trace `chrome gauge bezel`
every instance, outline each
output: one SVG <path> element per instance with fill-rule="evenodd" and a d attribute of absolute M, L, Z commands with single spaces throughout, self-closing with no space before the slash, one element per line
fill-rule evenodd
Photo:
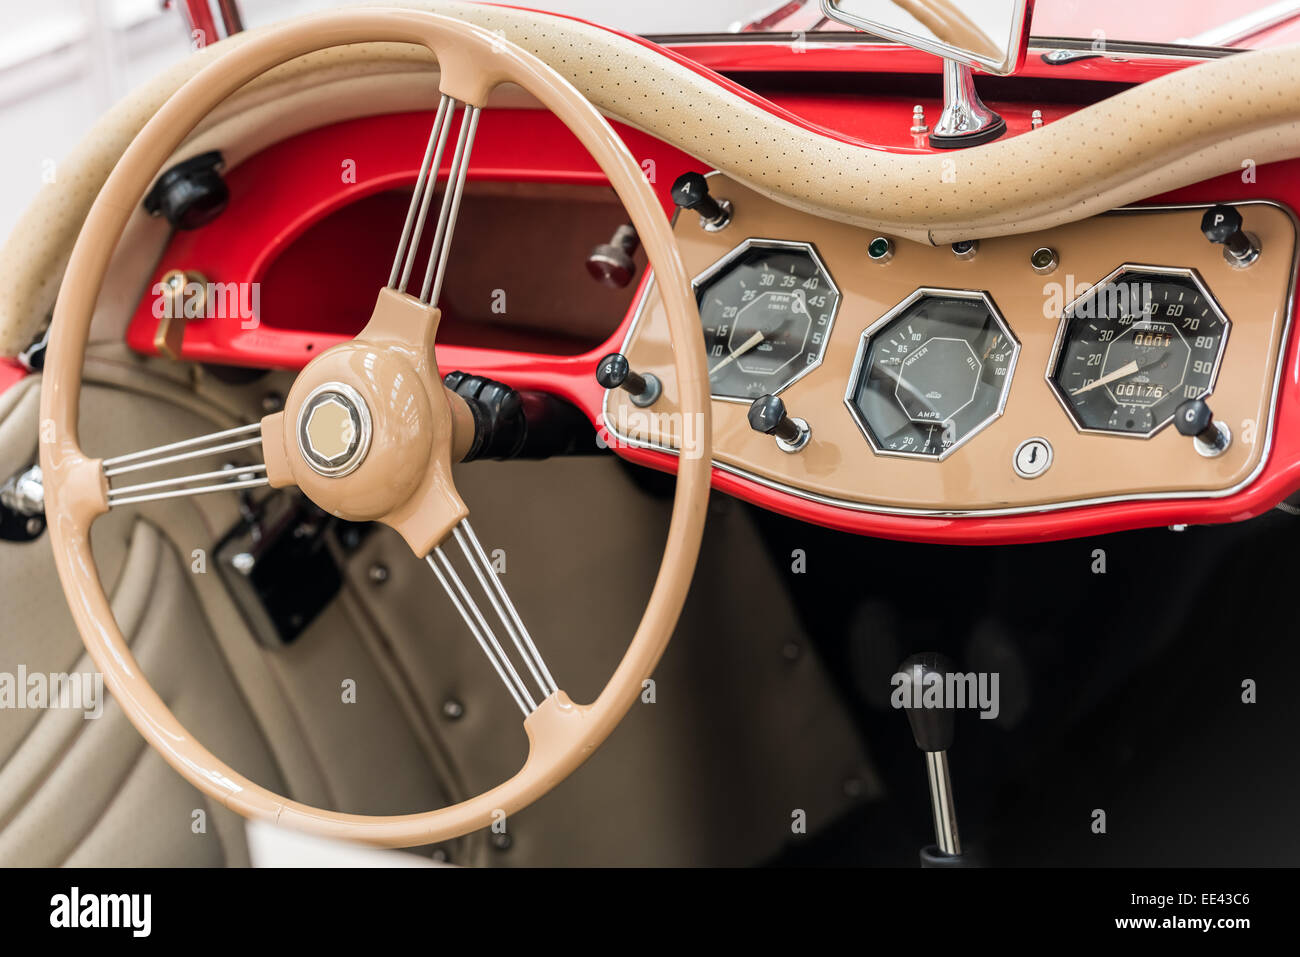
<path fill-rule="evenodd" d="M 918 288 L 865 329 L 861 334 L 845 392 L 844 403 L 858 428 L 865 438 L 875 454 L 937 462 L 943 461 L 1003 415 L 1009 394 L 1022 344 L 1014 334 L 991 296 L 986 291 L 930 287 Z M 877 335 L 914 304 L 922 298 L 957 298 L 982 301 L 1000 330 L 1012 345 L 1012 353 L 1005 380 L 999 393 L 996 407 L 990 414 L 973 426 L 951 446 L 937 456 L 882 448 L 878 445 L 867 422 L 854 401 L 854 397 L 864 376 L 870 373 L 866 363 L 872 338 Z"/>
<path fill-rule="evenodd" d="M 1153 437 L 1173 421 L 1173 412 L 1144 432 L 1137 432 L 1089 427 L 1083 425 L 1063 390 L 1055 380 L 1065 343 L 1065 337 L 1075 309 L 1099 288 L 1115 281 L 1118 277 L 1130 272 L 1189 279 L 1222 323 L 1223 331 L 1209 377 L 1209 388 L 1199 398 L 1205 398 L 1213 394 L 1232 326 L 1231 321 L 1196 269 L 1188 267 L 1155 266 L 1136 263 L 1124 263 L 1078 296 L 1063 309 L 1051 350 L 1044 376 L 1052 392 L 1078 432 L 1144 441 Z"/>
<path fill-rule="evenodd" d="M 754 248 L 806 252 L 824 277 L 830 289 L 835 294 L 835 303 L 825 330 L 823 341 L 818 351 L 817 361 L 804 367 L 770 393 L 777 396 L 808 374 L 822 365 L 838 313 L 843 300 L 843 296 L 829 268 L 812 243 L 801 241 L 792 241 L 750 237 L 741 242 L 692 279 L 692 292 L 698 307 L 701 288 L 743 254 Z M 755 399 L 716 394 L 712 390 L 712 382 L 710 379 L 710 395 L 712 400 L 749 406 Z"/>

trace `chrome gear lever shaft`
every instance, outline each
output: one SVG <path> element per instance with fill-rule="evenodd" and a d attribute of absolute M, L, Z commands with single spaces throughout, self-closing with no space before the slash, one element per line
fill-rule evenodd
<path fill-rule="evenodd" d="M 948 661 L 936 653 L 921 653 L 908 658 L 899 667 L 895 681 L 902 681 L 902 699 L 916 744 L 925 755 L 937 844 L 921 851 L 923 866 L 951 866 L 962 861 L 962 850 L 957 823 L 947 755 L 954 736 L 954 713 L 948 701 L 944 700 L 941 707 L 926 706 L 921 703 L 927 700 L 925 692 L 936 684 L 942 691 L 946 677 L 953 671 Z"/>

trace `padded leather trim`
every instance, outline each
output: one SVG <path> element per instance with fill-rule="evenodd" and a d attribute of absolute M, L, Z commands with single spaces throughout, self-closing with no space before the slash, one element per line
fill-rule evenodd
<path fill-rule="evenodd" d="M 1300 58 L 1295 47 L 1251 52 L 1201 64 L 1152 81 L 1058 120 L 1035 132 L 954 153 L 915 155 L 889 153 L 844 142 L 765 110 L 698 71 L 636 40 L 575 20 L 521 10 L 438 0 L 383 3 L 459 17 L 498 32 L 544 59 L 606 113 L 672 143 L 782 202 L 815 213 L 927 243 L 1026 232 L 1075 220 L 1254 162 L 1265 163 L 1293 155 L 1300 124 Z M 243 33 L 193 55 L 116 105 L 59 168 L 59 182 L 45 186 L 0 253 L 0 351 L 12 354 L 29 342 L 50 310 L 66 256 L 95 194 L 126 145 L 167 96 L 211 58 L 248 37 Z M 239 95 L 254 97 L 287 80 L 393 70 L 429 59 L 425 50 L 393 44 L 361 44 L 306 56 L 267 75 Z"/>

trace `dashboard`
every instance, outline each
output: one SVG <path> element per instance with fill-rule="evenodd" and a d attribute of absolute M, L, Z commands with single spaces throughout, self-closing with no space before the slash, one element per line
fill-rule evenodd
<path fill-rule="evenodd" d="M 1294 288 L 1297 224 L 1288 209 L 1268 201 L 1235 204 L 1258 254 L 1239 266 L 1201 231 L 1209 204 L 1130 208 L 1041 232 L 964 244 L 926 246 L 800 212 L 714 173 L 709 189 L 731 209 L 725 228 L 702 228 L 700 216 L 683 210 L 673 227 L 699 302 L 713 394 L 713 455 L 716 467 L 773 491 L 840 508 L 917 516 L 1011 515 L 1125 501 L 1232 495 L 1257 477 L 1268 455 Z M 660 303 L 651 283 L 641 298 L 621 347 L 631 367 L 663 382 L 662 394 L 646 407 L 621 390 L 606 393 L 602 415 L 615 441 L 677 455 L 691 437 L 674 401 L 671 348 Z M 785 438 L 757 430 L 766 421 L 754 407 L 766 399 L 798 427 Z"/>
<path fill-rule="evenodd" d="M 971 249 L 925 245 L 793 208 L 717 173 L 707 178 L 712 194 L 732 203 L 726 228 L 705 230 L 695 212 L 680 212 L 672 227 L 697 295 L 712 378 L 714 488 L 762 507 L 828 528 L 917 541 L 990 544 L 1070 537 L 1138 527 L 1242 520 L 1271 508 L 1300 484 L 1300 350 L 1289 328 L 1294 289 L 1299 160 L 1261 166 L 1256 186 L 1231 173 L 1131 207 L 1031 234 L 983 240 Z M 615 290 L 591 281 L 583 257 L 625 220 L 621 207 L 585 150 L 545 111 L 504 107 L 483 114 L 457 247 L 438 344 L 438 364 L 559 397 L 580 409 L 618 456 L 672 472 L 683 441 L 655 281 L 638 253 L 640 283 Z M 389 264 L 386 245 L 355 243 L 357 235 L 389 236 L 399 228 L 430 118 L 419 112 L 347 119 L 276 142 L 229 170 L 230 211 L 202 229 L 173 233 L 157 261 L 151 285 L 175 269 L 262 288 L 258 322 L 194 321 L 169 345 L 146 286 L 126 327 L 127 345 L 146 355 L 174 355 L 213 370 L 296 368 L 359 331 Z M 1207 208 L 1231 200 L 1262 251 L 1248 269 L 1233 268 L 1200 231 Z M 671 185 L 699 162 L 653 136 L 619 124 L 618 133 L 649 169 L 667 214 L 674 210 Z M 596 372 L 610 352 L 625 352 L 632 370 L 659 376 L 664 393 L 646 408 L 598 385 Z M 1170 420 L 1192 390 L 1230 434 L 1225 451 L 1209 457 Z M 794 453 L 749 426 L 752 402 L 770 395 L 808 426 L 807 441 Z M 357 182 L 341 183 L 334 164 L 303 161 L 321 155 L 356 161 Z M 1204 316 L 1144 314 L 1164 296 Z M 292 173 L 296 189 L 278 187 Z"/>

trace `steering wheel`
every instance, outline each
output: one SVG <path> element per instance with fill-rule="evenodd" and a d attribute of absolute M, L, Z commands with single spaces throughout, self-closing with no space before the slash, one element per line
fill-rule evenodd
<path fill-rule="evenodd" d="M 391 847 L 432 843 L 463 835 L 528 805 L 566 777 L 603 741 L 634 703 L 677 623 L 698 555 L 706 512 L 710 467 L 709 401 L 705 355 L 694 298 L 666 218 L 635 159 L 598 111 L 548 65 L 500 37 L 455 19 L 426 13 L 372 8 L 321 14 L 261 32 L 217 58 L 176 92 L 134 138 L 94 202 L 72 252 L 54 310 L 41 399 L 40 448 L 49 532 L 62 585 L 83 641 L 129 720 L 168 763 L 205 794 L 243 815 L 326 836 Z M 438 301 L 478 120 L 490 92 L 503 81 L 517 83 L 554 114 L 583 144 L 604 172 L 634 223 L 658 280 L 674 345 L 676 382 L 663 384 L 701 435 L 701 454 L 680 458 L 672 516 L 661 563 L 646 609 L 622 660 L 593 704 L 576 704 L 559 688 L 476 538 L 452 477 L 452 456 L 463 455 L 472 438 L 473 416 L 463 400 L 444 386 L 435 361 Z M 295 802 L 243 777 L 207 750 L 173 715 L 143 675 L 113 617 L 90 549 L 90 525 L 107 510 L 164 498 L 261 486 L 297 486 L 323 509 L 344 519 L 387 523 L 429 565 L 521 710 L 528 743 L 527 760 L 511 779 L 456 805 L 407 815 L 375 816 L 336 812 Z M 130 216 L 161 167 L 208 112 L 247 82 L 289 59 L 334 46 L 374 41 L 422 44 L 439 63 L 441 98 L 390 276 L 367 325 L 355 339 L 325 351 L 302 370 L 281 411 L 249 425 L 106 459 L 90 459 L 80 449 L 77 426 L 81 373 L 93 309 L 111 258 Z M 141 482 L 136 473 L 260 446 L 265 464 Z M 457 109 L 461 118 L 423 281 L 417 294 L 415 261 Z M 455 543 L 500 623 L 494 629 L 447 555 Z M 506 654 L 497 630 L 508 636 L 523 669 Z"/>

